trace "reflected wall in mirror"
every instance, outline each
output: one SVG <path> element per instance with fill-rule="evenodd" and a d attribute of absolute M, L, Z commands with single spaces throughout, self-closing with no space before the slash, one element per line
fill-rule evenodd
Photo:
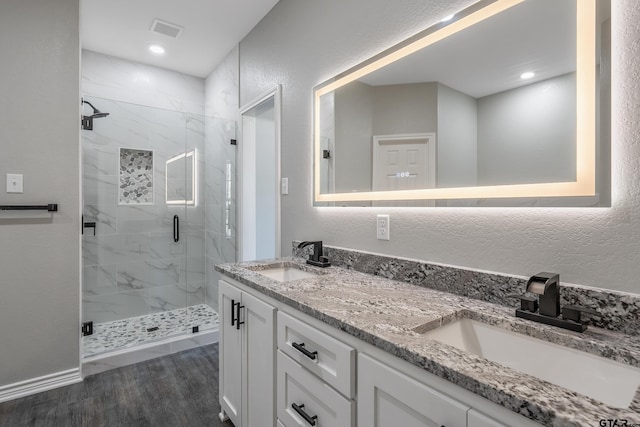
<path fill-rule="evenodd" d="M 197 155 L 196 149 L 180 154 L 166 161 L 166 204 L 176 204 L 197 205 Z"/>
<path fill-rule="evenodd" d="M 442 22 L 358 66 L 314 88 L 314 200 L 317 206 L 329 201 L 345 205 L 431 206 L 421 200 L 438 200 L 437 205 L 495 205 L 491 200 L 500 205 L 605 205 L 609 203 L 608 164 L 609 159 L 610 37 L 610 1 L 596 0 L 483 0 L 456 14 L 451 21 Z"/>

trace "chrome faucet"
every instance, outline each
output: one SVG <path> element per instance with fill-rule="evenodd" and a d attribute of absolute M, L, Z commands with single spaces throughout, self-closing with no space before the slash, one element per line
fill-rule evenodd
<path fill-rule="evenodd" d="M 306 262 L 311 265 L 321 267 L 328 267 L 331 265 L 326 256 L 323 256 L 323 245 L 322 241 L 302 241 L 298 246 L 298 248 L 303 248 L 310 245 L 314 245 L 314 251 L 309 257 Z"/>
<path fill-rule="evenodd" d="M 531 297 L 525 295 L 521 296 L 521 308 L 516 309 L 516 317 L 522 318 L 579 332 L 583 332 L 586 328 L 585 324 L 581 322 L 580 316 L 581 312 L 587 312 L 591 314 L 598 314 L 595 311 L 576 306 L 566 306 L 562 308 L 562 318 L 559 317 L 561 312 L 560 299 L 559 274 L 542 272 L 535 275 L 530 278 L 527 283 L 526 291 L 538 295 L 538 299 Z"/>

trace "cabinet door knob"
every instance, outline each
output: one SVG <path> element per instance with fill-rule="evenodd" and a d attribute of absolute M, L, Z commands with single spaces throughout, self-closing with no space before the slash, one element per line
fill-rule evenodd
<path fill-rule="evenodd" d="M 300 416 L 304 418 L 307 423 L 312 426 L 315 426 L 316 424 L 317 415 L 311 416 L 308 415 L 304 409 L 305 404 L 297 405 L 296 403 L 292 403 L 292 407 Z"/>
<path fill-rule="evenodd" d="M 299 343 L 293 342 L 292 345 L 295 349 L 299 351 L 312 360 L 315 360 L 317 356 L 318 352 L 316 351 L 311 352 L 306 349 L 304 343 Z"/>

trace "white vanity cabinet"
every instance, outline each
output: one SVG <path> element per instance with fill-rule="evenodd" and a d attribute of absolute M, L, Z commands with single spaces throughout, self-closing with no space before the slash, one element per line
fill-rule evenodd
<path fill-rule="evenodd" d="M 274 379 L 275 375 L 275 320 L 276 308 L 239 289 L 227 281 L 221 280 L 219 286 L 220 346 L 219 399 L 222 410 L 221 419 L 225 415 L 238 427 L 273 427 L 275 423 Z"/>
<path fill-rule="evenodd" d="M 536 423 L 505 408 L 397 357 L 231 279 L 219 281 L 220 339 L 220 403 L 223 411 L 237 427 L 462 427 L 540 427 Z"/>

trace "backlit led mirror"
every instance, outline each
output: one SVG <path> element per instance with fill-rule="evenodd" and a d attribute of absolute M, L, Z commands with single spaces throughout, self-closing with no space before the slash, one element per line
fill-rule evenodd
<path fill-rule="evenodd" d="M 192 150 L 173 157 L 166 161 L 166 192 L 166 204 L 197 205 L 197 164 L 196 151 Z"/>
<path fill-rule="evenodd" d="M 317 206 L 607 206 L 610 202 L 609 176 L 610 148 L 610 1 L 594 0 L 483 0 L 413 37 L 314 88 L 314 201 Z"/>

